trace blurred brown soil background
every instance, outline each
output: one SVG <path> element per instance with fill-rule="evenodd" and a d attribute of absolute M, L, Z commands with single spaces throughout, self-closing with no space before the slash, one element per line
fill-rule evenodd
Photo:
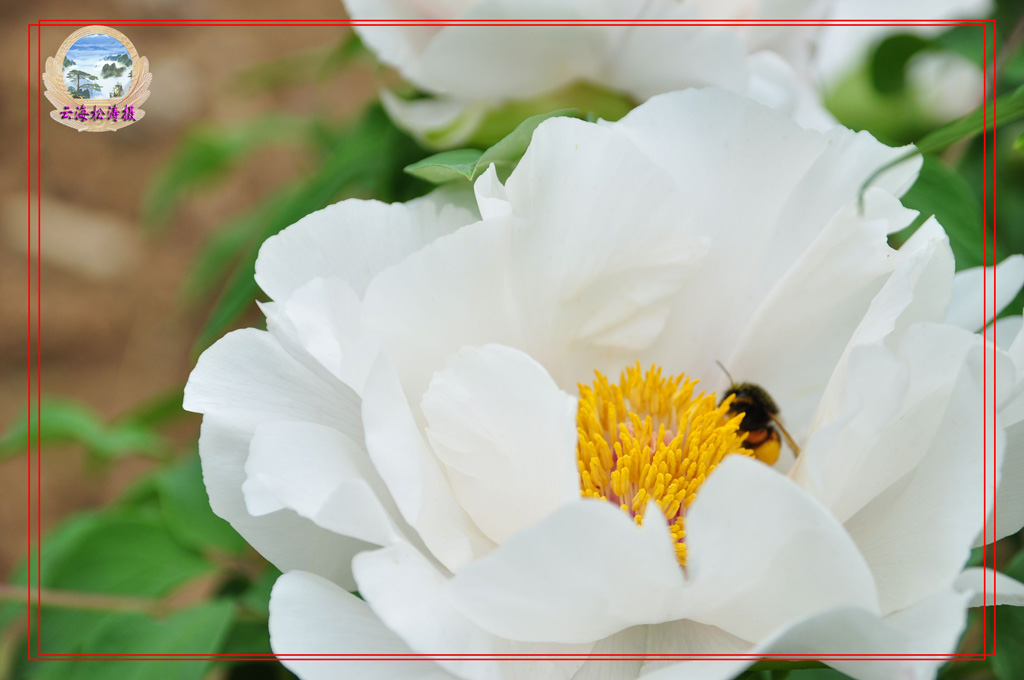
<path fill-rule="evenodd" d="M 161 230 L 146 229 L 141 222 L 141 200 L 153 177 L 169 159 L 190 127 L 200 122 L 231 125 L 262 113 L 305 114 L 320 112 L 341 120 L 356 113 L 374 92 L 374 76 L 368 67 L 350 69 L 328 80 L 254 94 L 238 86 L 239 74 L 253 66 L 318 46 L 326 50 L 338 43 L 349 29 L 341 27 L 189 27 L 119 26 L 150 64 L 153 80 L 144 119 L 115 133 L 81 133 L 49 119 L 50 103 L 42 98 L 41 392 L 44 398 L 66 398 L 82 402 L 109 420 L 183 385 L 194 361 L 190 351 L 212 299 L 194 307 L 184 303 L 182 281 L 201 246 L 218 227 L 309 167 L 308 154 L 297 148 L 260 150 L 214 189 L 191 195 Z M 0 73 L 0 127 L 4 141 L 0 171 L 0 432 L 23 415 L 27 402 L 27 207 L 26 164 L 27 24 L 42 18 L 81 20 L 83 25 L 115 19 L 344 19 L 339 0 L 294 0 L 286 4 L 228 0 L 211 4 L 196 0 L 47 0 L 33 3 L 4 3 L 0 9 L 0 41 L 5 67 Z M 132 457 L 100 470 L 88 464 L 80 447 L 43 447 L 41 524 L 44 532 L 69 513 L 107 503 L 155 463 Z M 26 548 L 26 454 L 0 461 L 0 572 L 4 579 Z M 41 28 L 43 62 L 77 26 Z M 198 436 L 199 417 L 188 414 L 175 427 L 175 439 L 186 445 Z M 38 96 L 33 82 L 30 101 Z"/>

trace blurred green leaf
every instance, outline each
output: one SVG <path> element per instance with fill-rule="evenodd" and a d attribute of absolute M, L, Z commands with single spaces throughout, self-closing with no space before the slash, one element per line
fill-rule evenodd
<path fill-rule="evenodd" d="M 233 605 L 226 600 L 202 604 L 159 619 L 140 613 L 55 612 L 61 617 L 46 616 L 43 653 L 54 654 L 213 654 L 220 649 L 227 637 L 235 611 Z M 14 679 L 61 680 L 200 680 L 205 677 L 212 661 L 203 659 L 92 659 L 59 659 L 21 663 L 13 675 Z M 54 629 L 59 629 L 59 635 L 54 635 Z"/>
<path fill-rule="evenodd" d="M 275 566 L 269 564 L 260 575 L 241 596 L 240 603 L 248 610 L 259 614 L 265 617 L 269 617 L 269 602 L 272 589 L 281 573 Z"/>
<path fill-rule="evenodd" d="M 161 506 L 163 520 L 168 530 L 183 544 L 200 551 L 218 550 L 237 555 L 245 551 L 247 543 L 228 523 L 213 513 L 203 480 L 199 455 L 190 455 L 172 466 L 159 472 L 154 479 Z"/>
<path fill-rule="evenodd" d="M 971 61 L 980 67 L 984 58 L 991 59 L 990 54 L 983 55 L 980 47 L 983 43 L 985 31 L 989 29 L 985 26 L 973 25 L 960 25 L 949 28 L 933 38 L 933 44 L 936 48 L 951 52 Z M 991 50 L 991 43 L 987 46 Z"/>
<path fill-rule="evenodd" d="M 121 423 L 144 428 L 154 428 L 176 419 L 191 415 L 182 408 L 183 392 L 179 387 L 142 402 L 119 419 Z"/>
<path fill-rule="evenodd" d="M 253 224 L 252 245 L 244 251 L 201 331 L 195 349 L 202 350 L 226 330 L 234 320 L 253 305 L 258 292 L 254 279 L 254 265 L 259 245 L 266 239 L 309 214 L 326 206 L 338 198 L 340 193 L 362 190 L 380 200 L 391 201 L 406 198 L 412 180 L 401 171 L 420 152 L 419 147 L 393 124 L 378 104 L 369 108 L 361 119 L 344 131 L 334 149 L 312 176 L 289 189 L 284 199 L 271 205 L 273 209 L 261 214 Z"/>
<path fill-rule="evenodd" d="M 323 60 L 317 69 L 317 78 L 322 79 L 347 67 L 355 60 L 365 57 L 371 57 L 372 53 L 367 49 L 355 31 L 350 31 L 348 35 L 338 42 Z"/>
<path fill-rule="evenodd" d="M 987 104 L 961 119 L 946 125 L 923 137 L 916 145 L 920 153 L 928 154 L 940 151 L 957 142 L 974 137 L 984 130 L 990 131 L 1020 118 L 1024 117 L 1024 85 L 1012 93 L 998 97 L 996 101 Z M 997 119 L 993 112 L 999 113 Z"/>
<path fill-rule="evenodd" d="M 925 157 L 920 173 L 915 183 L 902 199 L 904 205 L 921 213 L 913 225 L 898 235 L 904 239 L 926 219 L 934 215 L 948 234 L 958 270 L 982 265 L 983 261 L 983 238 L 982 205 L 962 176 L 934 157 Z"/>
<path fill-rule="evenodd" d="M 928 154 L 940 151 L 959 141 L 970 139 L 986 130 L 990 131 L 996 128 L 992 113 L 998 110 L 998 127 L 1024 116 L 1024 85 L 1013 93 L 998 98 L 995 102 L 991 102 L 959 120 L 944 126 L 926 135 L 915 144 L 916 148 L 879 168 L 866 179 L 861 188 L 859 198 L 863 207 L 863 195 L 877 178 L 890 169 L 905 162 L 919 154 Z"/>
<path fill-rule="evenodd" d="M 184 193 L 201 187 L 208 188 L 246 157 L 257 150 L 271 146 L 296 144 L 309 140 L 312 123 L 307 118 L 276 115 L 257 117 L 228 127 L 222 126 L 195 129 L 188 135 L 175 154 L 149 187 L 143 201 L 142 211 L 144 222 L 154 226 L 164 223 Z"/>
<path fill-rule="evenodd" d="M 271 654 L 268 625 L 267 621 L 245 621 L 239 620 L 234 623 L 225 639 L 221 648 L 216 653 L 223 654 L 249 655 L 256 654 Z"/>
<path fill-rule="evenodd" d="M 214 565 L 174 540 L 157 515 L 133 508 L 119 508 L 77 517 L 73 523 L 55 536 L 44 538 L 42 584 L 44 588 L 147 597 L 159 597 L 190 580 L 211 572 Z"/>
<path fill-rule="evenodd" d="M 283 91 L 326 78 L 349 66 L 354 60 L 369 55 L 355 31 L 351 31 L 335 44 L 316 46 L 259 63 L 244 69 L 235 76 L 235 86 L 239 91 L 250 95 L 265 92 Z"/>
<path fill-rule="evenodd" d="M 465 180 L 472 181 L 479 161 L 484 152 L 474 149 L 459 149 L 439 153 L 405 167 L 407 173 L 434 184 L 441 184 L 458 180 Z"/>
<path fill-rule="evenodd" d="M 41 402 L 39 423 L 32 422 L 32 439 L 45 446 L 70 443 L 81 445 L 94 460 L 109 461 L 129 455 L 138 454 L 158 457 L 166 455 L 169 449 L 166 440 L 147 425 L 128 419 L 124 419 L 110 424 L 106 423 L 95 413 L 81 404 L 69 400 L 45 399 Z M 27 452 L 29 439 L 29 421 L 27 412 L 14 421 L 0 439 L 0 459 Z"/>
<path fill-rule="evenodd" d="M 992 661 L 992 669 L 998 680 L 1018 680 L 1024 676 L 1024 607 L 1004 606 L 996 607 L 997 624 L 996 629 L 996 653 Z M 1003 571 L 1012 578 L 1024 582 L 1024 551 L 1019 551 Z"/>
<path fill-rule="evenodd" d="M 296 186 L 275 193 L 260 203 L 256 208 L 217 230 L 196 257 L 185 281 L 183 295 L 190 301 L 203 301 L 228 274 L 247 250 L 258 249 L 260 236 L 263 232 L 266 216 L 285 209 L 288 204 L 298 198 L 299 190 Z"/>
<path fill-rule="evenodd" d="M 438 184 L 461 180 L 474 181 L 493 163 L 501 179 L 506 178 L 524 154 L 536 129 L 541 123 L 549 118 L 578 115 L 577 109 L 560 109 L 551 112 L 533 116 L 520 123 L 511 133 L 483 152 L 473 149 L 463 149 L 441 152 L 407 166 L 405 172 L 431 183 Z"/>
<path fill-rule="evenodd" d="M 907 66 L 912 57 L 930 46 L 929 41 L 917 35 L 907 34 L 897 34 L 884 39 L 873 52 L 869 68 L 872 82 L 877 90 L 882 93 L 887 94 L 898 92 L 904 89 Z"/>
<path fill-rule="evenodd" d="M 219 650 L 230 629 L 234 613 L 233 604 L 227 601 L 219 601 L 199 605 L 158 620 L 142 614 L 121 614 L 109 618 L 86 638 L 82 652 L 88 654 L 212 654 Z M 211 660 L 181 660 L 88 659 L 79 664 L 70 678 L 74 680 L 108 679 L 129 680 L 201 680 L 211 664 Z"/>

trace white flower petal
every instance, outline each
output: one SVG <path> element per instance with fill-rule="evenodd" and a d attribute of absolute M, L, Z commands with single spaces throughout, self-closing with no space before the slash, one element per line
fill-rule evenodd
<path fill-rule="evenodd" d="M 403 539 L 403 534 L 382 502 L 389 497 L 362 447 L 351 439 L 331 428 L 310 423 L 270 422 L 257 427 L 250 446 L 250 453 L 245 465 L 246 480 L 242 487 L 249 513 L 256 517 L 286 508 L 330 531 L 380 545 L 387 545 Z"/>
<path fill-rule="evenodd" d="M 512 207 L 508 200 L 504 186 L 499 180 L 495 166 L 493 162 L 474 183 L 474 192 L 480 213 L 483 219 L 511 216 L 512 212 Z"/>
<path fill-rule="evenodd" d="M 415 20 L 427 22 L 456 18 L 472 6 L 477 0 L 433 0 L 426 2 L 419 0 L 345 0 L 345 7 L 350 17 L 359 21 L 353 27 L 360 38 L 375 54 L 384 63 L 403 70 L 411 66 L 436 34 L 442 30 L 440 26 L 414 25 Z M 407 20 L 413 25 L 369 26 L 364 21 L 375 20 Z"/>
<path fill-rule="evenodd" d="M 889 219 L 866 219 L 859 216 L 856 206 L 848 205 L 825 226 L 821 233 L 771 291 L 752 315 L 738 342 L 735 354 L 720 357 L 737 380 L 749 381 L 765 386 L 779 405 L 788 430 L 799 442 L 804 440 L 831 373 L 873 300 L 898 261 L 885 241 Z M 898 201 L 882 191 L 869 197 L 899 207 Z"/>
<path fill-rule="evenodd" d="M 433 92 L 452 93 L 464 98 L 483 99 L 526 98 L 547 92 L 577 80 L 594 80 L 603 54 L 617 31 L 612 28 L 593 26 L 489 26 L 449 25 L 435 35 L 420 53 L 418 60 L 403 69 L 403 75 L 412 82 Z M 507 20 L 511 18 L 550 19 L 582 19 L 594 16 L 593 0 L 564 0 L 555 4 L 544 0 L 478 0 L 458 18 L 465 20 Z M 614 11 L 610 18 L 635 14 L 627 7 L 639 7 L 640 3 L 630 0 L 626 4 L 605 3 L 605 7 Z"/>
<path fill-rule="evenodd" d="M 607 60 L 606 73 L 599 77 L 603 83 L 618 91 L 627 92 L 640 101 L 665 92 L 712 85 L 740 92 L 746 86 L 744 62 L 746 51 L 735 31 L 725 27 L 710 27 L 691 25 L 634 26 L 624 27 L 616 39 L 614 51 Z M 646 4 L 638 18 L 663 20 L 696 18 L 694 8 L 671 0 L 655 0 Z"/>
<path fill-rule="evenodd" d="M 494 545 L 474 524 L 455 499 L 448 481 L 436 460 L 428 449 L 404 395 L 393 366 L 386 354 L 381 353 L 368 376 L 363 398 L 363 415 L 366 447 L 371 460 L 389 490 L 406 522 L 416 529 L 426 546 L 444 566 L 453 571 L 475 558 L 490 551 Z"/>
<path fill-rule="evenodd" d="M 518 534 L 486 556 L 463 568 L 448 584 L 447 591 L 452 602 L 472 620 L 496 635 L 519 640 L 547 640 L 570 643 L 593 642 L 636 624 L 672 620 L 671 596 L 683 588 L 683 575 L 677 561 L 671 536 L 656 504 L 648 507 L 650 520 L 638 528 L 628 514 L 609 503 L 593 499 L 582 499 L 564 506 L 538 524 Z"/>
<path fill-rule="evenodd" d="M 360 394 L 368 371 L 379 350 L 379 342 L 360 334 L 360 302 L 358 296 L 347 283 L 339 279 L 321 279 L 313 280 L 297 289 L 284 301 L 261 303 L 260 308 L 266 314 L 268 330 L 295 359 L 315 372 L 319 366 L 327 370 L 356 393 Z"/>
<path fill-rule="evenodd" d="M 597 644 L 591 652 L 595 655 L 603 654 L 624 656 L 635 655 L 645 655 L 650 656 L 696 654 L 748 654 L 753 647 L 752 643 L 737 638 L 715 627 L 684 620 L 654 625 L 636 626 L 606 638 Z M 632 680 L 668 666 L 679 665 L 678 661 L 656 661 L 638 658 L 614 660 L 606 660 L 595 658 L 585 663 L 572 680 Z M 727 663 L 720 663 L 715 666 L 723 674 L 709 677 L 731 678 L 736 674 L 725 670 L 733 667 Z"/>
<path fill-rule="evenodd" d="M 256 280 L 265 293 L 275 300 L 283 300 L 306 283 L 317 278 L 339 278 L 347 282 L 358 295 L 362 295 L 371 279 L 382 270 L 398 262 L 442 235 L 450 233 L 478 218 L 475 212 L 460 204 L 459 198 L 448 189 L 404 204 L 385 204 L 378 201 L 349 199 L 310 214 L 265 242 L 261 248 L 256 264 Z"/>
<path fill-rule="evenodd" d="M 539 363 L 520 351 L 498 345 L 488 345 L 478 349 L 465 348 L 431 382 L 421 406 L 427 425 L 426 431 L 437 457 L 446 468 L 456 498 L 480 529 L 498 545 L 522 529 L 536 523 L 562 505 L 580 498 L 580 491 L 576 455 L 576 422 L 577 400 L 561 391 Z"/>
<path fill-rule="evenodd" d="M 1006 428 L 1006 451 L 995 496 L 994 518 L 990 515 L 987 520 L 985 528 L 990 538 L 982 543 L 988 543 L 1016 533 L 1024 527 L 1024 422 L 1019 422 Z"/>
<path fill-rule="evenodd" d="M 270 333 L 253 329 L 245 329 L 229 333 L 202 354 L 185 387 L 184 409 L 198 413 L 229 417 L 239 426 L 253 430 L 261 423 L 274 420 L 304 420 L 331 426 L 359 442 L 362 436 L 359 412 L 359 400 L 353 391 L 325 371 L 315 372 L 290 356 Z"/>
<path fill-rule="evenodd" d="M 472 102 L 445 96 L 407 100 L 400 97 L 388 90 L 380 90 L 380 101 L 388 114 L 398 127 L 410 133 L 428 148 L 454 148 L 466 143 L 480 125 L 491 106 L 488 102 Z"/>
<path fill-rule="evenodd" d="M 448 580 L 420 554 L 408 545 L 398 545 L 362 554 L 353 562 L 360 593 L 375 613 L 417 653 L 436 655 L 470 654 L 505 655 L 587 654 L 590 646 L 572 646 L 548 643 L 532 644 L 503 639 L 484 630 L 468 619 L 453 603 L 445 586 Z M 469 680 L 494 680 L 533 676 L 547 678 L 570 678 L 583 662 L 574 660 L 522 661 L 490 661 L 465 659 L 438 661 L 448 670 Z"/>
<path fill-rule="evenodd" d="M 688 618 L 718 627 L 743 639 L 759 640 L 793 620 L 843 606 L 855 606 L 872 612 L 878 608 L 873 577 L 853 542 L 833 516 L 789 480 L 758 461 L 739 456 L 726 457 L 701 488 L 687 516 L 688 590 L 678 598 L 680 606 L 688 610 Z"/>
<path fill-rule="evenodd" d="M 365 332 L 382 338 L 398 373 L 402 378 L 402 387 L 411 403 L 418 404 L 434 372 L 440 370 L 460 347 L 495 343 L 521 347 L 522 334 L 509 287 L 506 261 L 509 245 L 510 226 L 507 218 L 473 224 L 438 240 L 376 277 L 367 289 L 363 306 L 363 325 Z"/>
<path fill-rule="evenodd" d="M 254 430 L 261 424 L 276 421 L 303 421 L 331 427 L 357 442 L 363 439 L 358 396 L 324 370 L 313 371 L 290 356 L 270 333 L 247 328 L 227 335 L 202 354 L 185 387 L 184 409 L 205 414 L 199 447 L 206 485 L 214 511 L 226 520 L 270 561 L 283 570 L 300 569 L 316 572 L 345 585 L 351 583 L 349 563 L 352 555 L 369 546 L 362 541 L 336 535 L 318 527 L 287 509 L 256 518 L 248 514 L 242 492 L 244 468 Z"/>
<path fill-rule="evenodd" d="M 948 589 L 891 616 L 881 618 L 867 611 L 854 608 L 838 608 L 794 622 L 750 650 L 750 654 L 803 655 L 900 655 L 912 658 L 890 660 L 869 659 L 861 660 L 827 660 L 829 665 L 857 680 L 890 680 L 897 677 L 909 680 L 931 680 L 944 660 L 940 658 L 926 660 L 913 658 L 917 655 L 947 655 L 954 649 L 965 624 L 965 596 Z M 644 680 L 726 680 L 751 664 L 752 660 L 737 661 L 697 661 L 680 663 L 643 676 Z"/>
<path fill-rule="evenodd" d="M 262 555 L 282 571 L 303 570 L 317 573 L 346 588 L 355 588 L 351 567 L 352 557 L 361 551 L 372 548 L 372 544 L 325 530 L 287 508 L 258 517 L 248 513 L 242 490 L 245 478 L 244 465 L 248 455 L 252 430 L 238 427 L 236 423 L 209 414 L 204 416 L 199 442 L 204 480 L 212 508 L 217 515 L 225 519 Z"/>
<path fill-rule="evenodd" d="M 849 479 L 869 482 L 875 474 L 891 478 L 885 489 L 844 523 L 877 577 L 883 612 L 901 609 L 951 583 L 961 569 L 984 518 L 984 463 L 978 434 L 985 431 L 987 456 L 1001 465 L 1005 441 L 1000 427 L 992 438 L 994 407 L 990 400 L 984 412 L 978 406 L 981 396 L 980 356 L 982 347 L 980 337 L 949 326 L 918 324 L 907 330 L 898 357 L 910 370 L 910 381 L 903 407 L 891 415 L 890 422 L 868 427 L 864 446 L 883 447 L 896 459 L 904 456 L 916 461 L 909 472 L 896 480 L 889 470 L 865 468 Z M 838 446 L 830 455 L 842 455 Z"/>
<path fill-rule="evenodd" d="M 956 590 L 972 594 L 968 606 L 972 607 L 1004 605 L 1024 606 L 1024 584 L 1005 574 L 990 569 L 976 568 L 967 568 L 955 581 Z"/>
<path fill-rule="evenodd" d="M 841 521 L 846 521 L 889 486 L 913 469 L 925 452 L 924 445 L 908 449 L 905 440 L 915 443 L 919 438 L 919 431 L 926 427 L 934 430 L 941 412 L 936 410 L 942 394 L 922 405 L 906 403 L 910 371 L 888 349 L 875 345 L 861 345 L 853 348 L 845 360 L 845 391 L 841 399 L 825 417 L 826 421 L 810 437 L 798 462 L 790 472 L 791 477 L 829 507 L 830 511 Z M 902 421 L 911 416 L 908 428 L 901 428 Z M 902 433 L 902 438 L 893 440 L 890 435 Z"/>
<path fill-rule="evenodd" d="M 706 240 L 690 236 L 688 207 L 663 172 L 617 131 L 565 117 L 544 121 L 534 133 L 531 146 L 504 186 L 507 199 L 514 207 L 511 253 L 521 324 L 525 329 L 528 351 L 550 370 L 559 384 L 566 388 L 590 377 L 594 368 L 615 372 L 636 359 L 636 353 L 658 338 L 675 298 L 706 250 Z"/>
<path fill-rule="evenodd" d="M 366 603 L 332 583 L 311 573 L 292 571 L 279 577 L 272 590 L 270 602 L 270 639 L 272 650 L 279 655 L 303 655 L 338 654 L 373 655 L 410 654 L 412 650 L 375 616 Z M 334 680 L 345 677 L 356 677 L 367 680 L 456 680 L 432 661 L 405 659 L 384 660 L 292 659 L 282 657 L 281 662 L 303 680 Z"/>
<path fill-rule="evenodd" d="M 997 319 L 986 327 L 984 335 L 989 342 L 994 340 L 999 348 L 1008 352 L 1015 343 L 1024 327 L 1024 317 L 1019 316 L 1008 316 Z M 1024 355 L 1015 357 L 1011 354 L 1019 368 L 1024 368 Z M 1023 347 L 1024 343 L 1016 343 L 1017 347 Z"/>
<path fill-rule="evenodd" d="M 676 301 L 661 343 L 650 352 L 649 360 L 673 367 L 681 356 L 687 357 L 687 372 L 697 375 L 721 375 L 713 363 L 729 356 L 752 315 L 767 296 L 822 232 L 822 228 L 844 207 L 856 200 L 860 185 L 872 171 L 901 152 L 882 145 L 868 135 L 837 129 L 824 134 L 802 129 L 779 113 L 721 90 L 675 92 L 655 97 L 610 127 L 630 138 L 639 148 L 673 177 L 691 219 L 677 225 L 676 230 L 712 235 L 711 248 L 694 279 L 700 281 L 700 295 L 685 289 Z M 881 177 L 876 187 L 895 194 L 909 186 L 917 167 L 909 162 Z M 693 332 L 694 319 L 715 319 L 698 333 Z M 889 221 L 901 222 L 906 214 L 890 211 Z M 728 199 L 737 195 L 745 196 L 742 202 Z"/>
<path fill-rule="evenodd" d="M 944 322 L 973 331 L 979 331 L 1013 300 L 1024 283 L 1024 255 L 1011 255 L 994 267 L 976 267 L 960 271 L 956 275 L 953 296 Z"/>
<path fill-rule="evenodd" d="M 881 343 L 893 350 L 898 346 L 907 328 L 918 322 L 940 322 L 947 306 L 952 289 L 954 273 L 954 258 L 948 239 L 940 225 L 933 218 L 925 221 L 898 252 L 899 264 L 876 297 L 850 342 L 851 347 L 864 344 Z M 843 377 L 843 365 L 840 361 L 838 377 Z M 823 403 L 830 405 L 829 394 L 823 397 Z M 835 373 L 830 382 L 837 382 Z"/>
<path fill-rule="evenodd" d="M 824 131 L 836 127 L 838 123 L 833 115 L 824 106 L 817 88 L 801 73 L 797 73 L 788 61 L 774 51 L 762 51 L 747 57 L 747 67 L 750 72 L 750 79 L 745 92 L 750 98 L 785 114 L 805 128 Z M 798 30 L 794 25 L 779 28 L 784 31 Z M 811 28 L 805 25 L 804 30 Z"/>

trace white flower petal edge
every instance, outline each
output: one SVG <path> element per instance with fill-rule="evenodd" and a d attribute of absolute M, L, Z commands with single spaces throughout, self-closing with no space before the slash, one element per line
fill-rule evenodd
<path fill-rule="evenodd" d="M 292 420 L 315 422 L 360 442 L 362 436 L 358 400 L 349 388 L 328 378 L 326 372 L 314 373 L 287 354 L 269 333 L 250 329 L 232 332 L 202 355 L 185 388 L 184 408 L 205 414 L 199 444 L 206 487 L 214 512 L 225 519 L 259 551 L 283 571 L 293 569 L 311 570 L 352 588 L 350 560 L 353 554 L 370 546 L 366 542 L 329 532 L 286 508 L 256 517 L 248 512 L 242 490 L 245 479 L 244 467 L 255 430 L 263 423 Z"/>
<path fill-rule="evenodd" d="M 280 655 L 356 654 L 369 655 L 411 654 L 409 647 L 381 622 L 363 601 L 322 577 L 301 571 L 292 571 L 281 576 L 274 585 L 270 602 L 270 640 L 273 651 Z M 292 659 L 282 656 L 281 662 L 304 680 L 336 680 L 342 677 L 356 677 L 369 680 L 457 680 L 435 663 L 427 660 L 393 659 L 360 660 Z"/>
<path fill-rule="evenodd" d="M 579 499 L 579 475 L 575 461 L 577 400 L 560 390 L 540 364 L 521 351 L 497 345 L 486 345 L 481 349 L 463 349 L 431 381 L 421 406 L 427 424 L 426 431 L 437 457 L 444 466 L 456 498 L 482 532 L 498 545 L 540 520 L 561 506 Z"/>
<path fill-rule="evenodd" d="M 758 639 L 791 620 L 839 606 L 855 606 L 878 611 L 872 575 L 840 525 L 790 482 L 760 463 L 737 459 L 725 461 L 705 485 L 690 512 L 688 531 L 691 559 L 687 580 L 679 569 L 665 527 L 659 522 L 645 523 L 638 532 L 623 512 L 606 503 L 585 499 L 563 508 L 459 572 L 447 585 L 454 603 L 472 619 L 494 633 L 508 638 L 580 642 L 598 639 L 633 625 L 691 619 L 748 639 Z M 743 542 L 721 542 L 722 532 L 747 536 Z M 592 536 L 607 537 L 598 543 Z"/>
<path fill-rule="evenodd" d="M 956 590 L 972 594 L 968 605 L 972 607 L 1004 605 L 1024 606 L 1024 585 L 1007 575 L 993 570 L 974 567 L 965 570 L 955 581 Z"/>
<path fill-rule="evenodd" d="M 952 300 L 944 322 L 973 331 L 979 331 L 1012 301 L 1024 283 L 1024 255 L 1012 255 L 994 267 L 976 267 L 957 272 Z"/>
<path fill-rule="evenodd" d="M 387 204 L 372 200 L 350 200 L 341 202 L 312 213 L 282 232 L 268 239 L 261 248 L 256 264 L 256 280 L 262 290 L 274 300 L 282 302 L 303 285 L 316 278 L 330 278 L 343 271 L 346 283 L 361 297 L 371 279 L 378 273 L 441 236 L 452 232 L 478 218 L 473 209 L 464 202 L 471 198 L 445 188 L 421 198 L 402 204 Z"/>
<path fill-rule="evenodd" d="M 379 545 L 387 545 L 407 539 L 382 502 L 389 497 L 366 456 L 362 446 L 334 429 L 310 423 L 272 422 L 257 427 L 250 445 L 250 454 L 245 464 L 246 480 L 242 487 L 249 513 L 256 518 L 287 508 L 327 530 Z"/>
<path fill-rule="evenodd" d="M 947 590 L 920 602 L 908 609 L 882 619 L 866 611 L 848 608 L 836 609 L 797 622 L 748 650 L 749 654 L 812 655 L 874 654 L 887 655 L 948 654 L 955 646 L 964 625 L 967 595 Z M 830 660 L 828 665 L 859 680 L 889 680 L 894 677 L 922 680 L 933 678 L 943 660 L 908 660 Z M 694 661 L 668 666 L 642 676 L 646 680 L 728 680 L 752 664 L 750 660 L 734 661 Z"/>
<path fill-rule="evenodd" d="M 514 641 L 493 634 L 475 624 L 454 606 L 447 594 L 448 578 L 419 552 L 404 543 L 358 555 L 353 563 L 361 594 L 373 610 L 390 629 L 395 632 L 417 653 L 435 655 L 461 654 L 538 656 L 547 654 L 584 655 L 592 648 L 590 644 L 574 645 Z M 513 679 L 530 673 L 545 678 L 571 678 L 583 662 L 575 659 L 536 661 L 491 662 L 471 659 L 438 660 L 446 670 L 471 680 Z"/>

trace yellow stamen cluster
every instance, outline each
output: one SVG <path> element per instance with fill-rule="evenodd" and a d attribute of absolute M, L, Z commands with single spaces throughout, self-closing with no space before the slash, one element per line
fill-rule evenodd
<path fill-rule="evenodd" d="M 618 384 L 611 383 L 598 371 L 593 386 L 579 384 L 580 397 L 577 417 L 578 437 L 578 461 L 582 496 L 606 500 L 619 506 L 642 524 L 648 500 L 654 500 L 667 518 L 680 564 L 686 563 L 685 515 L 699 488 L 724 457 L 731 454 L 751 455 L 751 451 L 742 447 L 746 434 L 738 429 L 743 416 L 727 417 L 732 396 L 717 406 L 715 394 L 693 393 L 698 381 L 687 379 L 685 375 L 662 377 L 661 367 L 653 366 L 645 373 L 638 364 L 621 373 Z"/>

